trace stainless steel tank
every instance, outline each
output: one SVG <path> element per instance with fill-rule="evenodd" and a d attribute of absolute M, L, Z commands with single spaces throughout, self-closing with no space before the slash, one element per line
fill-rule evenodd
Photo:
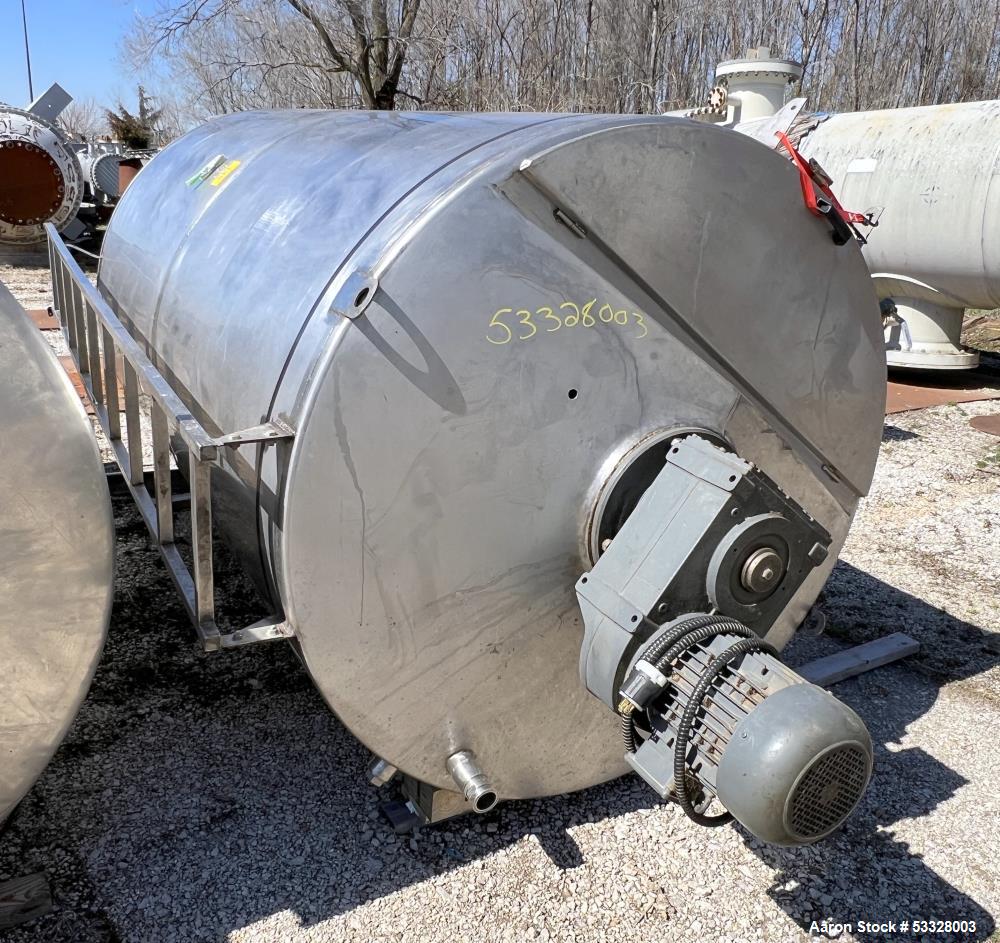
<path fill-rule="evenodd" d="M 817 159 L 833 180 L 838 199 L 851 210 L 876 213 L 879 225 L 870 231 L 864 252 L 881 298 L 893 300 L 910 333 L 889 346 L 889 365 L 939 369 L 975 366 L 977 355 L 959 348 L 963 308 L 1000 308 L 1000 231 L 994 222 L 1000 209 L 1000 100 L 835 115 L 820 124 L 801 144 L 804 155 Z"/>
<path fill-rule="evenodd" d="M 872 475 L 883 422 L 885 365 L 877 304 L 860 251 L 831 243 L 829 228 L 803 208 L 798 176 L 786 160 L 745 136 L 683 120 L 621 116 L 388 114 L 297 111 L 230 115 L 198 128 L 161 152 L 123 194 L 104 241 L 98 287 L 208 431 L 217 436 L 280 418 L 296 429 L 289 454 L 264 445 L 226 453 L 228 474 L 217 475 L 216 518 L 288 619 L 303 661 L 329 705 L 369 749 L 414 778 L 441 789 L 455 789 L 447 758 L 475 794 L 481 768 L 502 799 L 578 790 L 627 770 L 608 710 L 585 690 L 577 673 L 583 629 L 573 585 L 600 554 L 606 520 L 634 503 L 655 475 L 648 457 L 679 431 L 694 430 L 757 464 L 831 534 L 831 555 L 798 589 L 767 637 L 780 647 L 816 599 Z"/>
<path fill-rule="evenodd" d="M 0 659 L 4 674 L 0 704 L 0 822 L 5 818 L 39 776 L 67 732 L 89 687 L 105 638 L 113 593 L 113 531 L 107 484 L 92 428 L 78 397 L 55 355 L 6 288 L 0 283 L 0 396 L 4 417 L 3 447 L 0 451 L 0 476 L 5 496 L 0 525 Z"/>

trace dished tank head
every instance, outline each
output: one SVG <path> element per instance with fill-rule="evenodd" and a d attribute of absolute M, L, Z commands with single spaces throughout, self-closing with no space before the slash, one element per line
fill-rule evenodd
<path fill-rule="evenodd" d="M 606 708 L 584 689 L 577 671 L 583 628 L 573 586 L 598 555 L 610 517 L 624 515 L 656 477 L 667 441 L 691 430 L 757 464 L 828 532 L 831 555 L 805 577 L 767 634 L 780 647 L 804 617 L 826 578 L 872 474 L 881 434 L 885 371 L 877 303 L 858 248 L 832 245 L 828 225 L 804 210 L 797 174 L 783 158 L 748 138 L 682 119 L 591 115 L 460 115 L 298 111 L 237 114 L 209 122 L 163 150 L 123 194 L 105 237 L 99 285 L 207 429 L 228 433 L 279 417 L 296 429 L 291 448 L 253 447 L 233 452 L 216 480 L 216 519 L 292 626 L 300 655 L 328 704 L 367 747 L 404 773 L 440 789 L 456 789 L 448 758 L 472 755 L 492 798 L 530 797 L 579 789 L 620 774 L 627 768 Z"/>
<path fill-rule="evenodd" d="M 0 821 L 4 820 L 41 773 L 66 734 L 89 687 L 106 635 L 113 590 L 113 537 L 109 497 L 104 471 L 91 427 L 80 400 L 50 347 L 7 289 L 0 282 L 0 402 L 3 408 L 4 446 L 0 451 L 0 477 L 6 498 L 0 524 L 0 605 L 5 616 L 0 626 L 0 663 L 4 671 L 4 695 L 0 702 Z"/>

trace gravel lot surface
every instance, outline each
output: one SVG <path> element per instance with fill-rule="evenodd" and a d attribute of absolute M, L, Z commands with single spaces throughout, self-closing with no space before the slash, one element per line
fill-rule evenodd
<path fill-rule="evenodd" d="M 503 805 L 487 817 L 467 818 L 398 838 L 379 818 L 376 792 L 363 781 L 368 754 L 327 710 L 288 647 L 278 644 L 209 657 L 197 652 L 180 606 L 138 517 L 124 497 L 115 501 L 119 559 L 115 610 L 105 657 L 77 722 L 48 770 L 0 834 L 0 879 L 45 870 L 58 903 L 52 914 L 1 937 L 7 943 L 347 941 L 700 940 L 792 941 L 808 938 L 813 920 L 854 924 L 840 940 L 1000 939 L 1000 763 L 995 745 L 1000 723 L 1000 625 L 1000 440 L 970 429 L 969 417 L 1000 411 L 989 401 L 890 416 L 874 487 L 821 601 L 828 628 L 821 638 L 797 637 L 785 652 L 792 665 L 893 631 L 905 631 L 922 641 L 922 652 L 906 662 L 839 684 L 834 690 L 867 721 L 876 745 L 876 773 L 863 805 L 840 833 L 814 847 L 792 850 L 764 846 L 737 826 L 704 831 L 631 777 L 569 796 Z M 221 610 L 234 626 L 258 615 L 252 592 L 234 569 L 222 580 Z M 31 307 L 47 301 L 46 273 L 0 268 L 0 277 Z M 903 932 L 900 920 L 975 920 L 976 930 L 966 934 Z M 860 932 L 858 921 L 892 921 L 894 932 Z"/>

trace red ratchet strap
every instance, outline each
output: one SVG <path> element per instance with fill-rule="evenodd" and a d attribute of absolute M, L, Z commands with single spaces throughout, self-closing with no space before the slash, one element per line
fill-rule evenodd
<path fill-rule="evenodd" d="M 776 135 L 788 153 L 798 171 L 804 201 L 807 208 L 813 215 L 828 218 L 836 233 L 847 224 L 854 225 L 860 224 L 871 225 L 871 221 L 863 214 L 852 212 L 844 209 L 828 185 L 817 177 L 809 163 L 804 160 L 785 133 L 778 131 Z M 822 207 L 817 197 L 816 188 L 822 193 L 826 206 Z M 855 229 L 854 234 L 861 242 L 865 241 Z M 832 217 L 834 212 L 840 220 Z"/>

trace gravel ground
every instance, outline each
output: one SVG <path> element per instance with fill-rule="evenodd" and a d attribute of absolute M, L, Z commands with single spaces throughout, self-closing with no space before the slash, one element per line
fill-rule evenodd
<path fill-rule="evenodd" d="M 0 279 L 25 308 L 43 308 L 51 304 L 52 296 L 49 270 L 47 266 L 11 265 L 0 261 Z"/>
<path fill-rule="evenodd" d="M 738 827 L 702 830 L 631 777 L 568 796 L 502 805 L 488 817 L 465 818 L 401 839 L 380 820 L 375 801 L 391 794 L 364 784 L 365 751 L 327 710 L 289 649 L 280 643 L 211 657 L 198 653 L 165 573 L 128 501 L 117 498 L 118 563 L 115 608 L 107 649 L 89 696 L 64 746 L 0 835 L 0 879 L 45 870 L 58 904 L 49 916 L 3 937 L 5 943 L 349 941 L 700 940 L 790 941 L 808 938 L 813 920 L 853 924 L 840 940 L 1000 939 L 1000 800 L 995 732 L 1000 726 L 1000 617 L 996 595 L 1000 564 L 1000 441 L 969 428 L 968 417 L 999 411 L 996 403 L 976 403 L 890 416 L 873 491 L 820 602 L 828 627 L 822 638 L 797 637 L 785 654 L 792 665 L 892 631 L 907 631 L 924 645 L 918 657 L 837 685 L 835 692 L 863 715 L 876 743 L 876 773 L 863 805 L 840 833 L 814 847 L 792 850 L 764 846 Z M 249 587 L 224 559 L 222 615 L 234 625 L 256 617 L 258 606 Z M 0 276 L 30 305 L 45 303 L 45 276 L 0 268 Z M 900 920 L 975 920 L 976 930 L 966 934 L 904 932 Z M 861 932 L 857 922 L 892 921 L 896 931 Z"/>

